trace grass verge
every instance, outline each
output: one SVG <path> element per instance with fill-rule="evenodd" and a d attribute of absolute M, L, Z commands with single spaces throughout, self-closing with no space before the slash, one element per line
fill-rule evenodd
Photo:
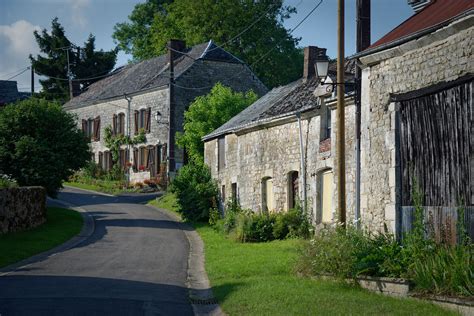
<path fill-rule="evenodd" d="M 113 181 L 95 180 L 93 184 L 92 183 L 72 182 L 64 182 L 65 185 L 82 189 L 90 190 L 110 194 L 117 195 L 124 192 L 128 192 L 133 190 L 127 190 L 122 188 L 122 183 L 118 181 Z"/>
<path fill-rule="evenodd" d="M 155 207 L 165 209 L 177 214 L 181 217 L 179 213 L 179 208 L 176 200 L 176 196 L 172 193 L 166 192 L 165 194 L 160 197 L 149 202 L 148 204 L 155 206 Z"/>
<path fill-rule="evenodd" d="M 293 269 L 298 257 L 298 249 L 304 241 L 294 239 L 261 243 L 238 243 L 217 232 L 207 224 L 195 224 L 194 226 L 203 240 L 205 245 L 206 270 L 212 285 L 214 294 L 225 313 L 231 315 L 366 315 L 458 315 L 430 303 L 408 298 L 393 298 L 374 293 L 345 284 L 330 281 L 301 278 L 295 275 Z M 179 211 L 173 195 L 167 194 L 152 204 L 158 207 L 165 208 L 174 212 Z"/>
<path fill-rule="evenodd" d="M 11 233 L 0 235 L 0 268 L 14 263 L 50 249 L 65 242 L 80 232 L 83 225 L 83 220 L 81 214 L 72 210 L 54 207 L 47 208 L 46 222 L 40 226 L 27 231 Z"/>

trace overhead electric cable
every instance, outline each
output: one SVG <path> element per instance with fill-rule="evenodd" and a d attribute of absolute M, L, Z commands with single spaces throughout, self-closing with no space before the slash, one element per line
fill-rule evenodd
<path fill-rule="evenodd" d="M 28 67 L 19 73 L 5 80 L 6 81 L 10 80 L 22 74 L 31 68 L 29 67 Z"/>

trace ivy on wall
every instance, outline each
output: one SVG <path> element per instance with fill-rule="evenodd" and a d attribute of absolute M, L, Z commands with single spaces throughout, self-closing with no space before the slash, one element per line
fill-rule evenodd
<path fill-rule="evenodd" d="M 113 162 L 116 163 L 119 158 L 119 150 L 122 145 L 135 145 L 146 142 L 145 130 L 142 127 L 139 131 L 137 135 L 132 138 L 127 135 L 114 135 L 112 127 L 110 125 L 105 128 L 105 138 L 104 138 L 106 146 L 109 148 L 111 153 Z"/>

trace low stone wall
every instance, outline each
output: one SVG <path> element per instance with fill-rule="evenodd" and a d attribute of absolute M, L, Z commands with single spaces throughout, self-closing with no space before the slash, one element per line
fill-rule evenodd
<path fill-rule="evenodd" d="M 44 188 L 40 187 L 20 187 L 18 188 L 8 188 L 0 189 L 0 234 L 25 230 L 38 226 L 44 223 L 46 219 L 46 192 Z"/>

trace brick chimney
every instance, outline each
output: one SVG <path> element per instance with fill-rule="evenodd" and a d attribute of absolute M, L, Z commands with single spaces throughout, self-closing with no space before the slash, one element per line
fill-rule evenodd
<path fill-rule="evenodd" d="M 309 46 L 305 48 L 304 49 L 304 68 L 303 77 L 304 79 L 308 79 L 313 76 L 315 75 L 315 62 L 318 56 L 326 56 L 326 50 L 325 48 L 321 48 L 314 46 Z"/>

